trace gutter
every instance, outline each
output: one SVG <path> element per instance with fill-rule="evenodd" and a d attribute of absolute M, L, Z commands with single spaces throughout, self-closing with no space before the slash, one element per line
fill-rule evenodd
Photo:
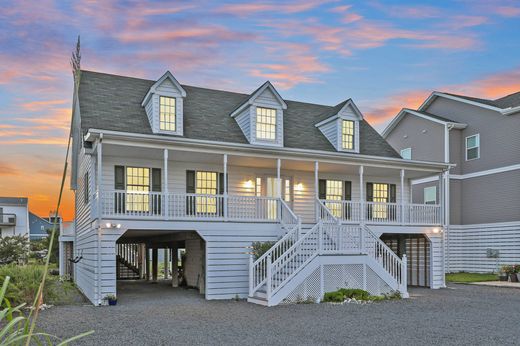
<path fill-rule="evenodd" d="M 287 159 L 304 159 L 311 161 L 329 159 L 333 163 L 337 163 L 346 159 L 351 159 L 372 166 L 388 167 L 398 165 L 418 169 L 444 171 L 456 165 L 446 163 L 422 161 L 406 160 L 399 158 L 378 157 L 369 155 L 342 153 L 335 153 L 316 150 L 308 150 L 284 147 L 275 149 L 266 147 L 253 147 L 249 144 L 232 143 L 202 140 L 179 137 L 168 137 L 155 135 L 143 134 L 96 129 L 90 129 L 85 136 L 85 141 L 93 141 L 103 135 L 105 141 L 110 138 L 130 141 L 134 143 L 138 141 L 154 144 L 172 145 L 173 144 L 188 145 L 208 149 L 219 149 L 225 153 L 232 151 L 239 151 L 264 155 L 269 159 L 271 155 L 280 158 L 280 153 L 293 156 L 284 157 Z"/>

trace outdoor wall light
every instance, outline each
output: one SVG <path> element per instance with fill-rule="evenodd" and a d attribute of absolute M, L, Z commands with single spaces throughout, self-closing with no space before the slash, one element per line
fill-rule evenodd
<path fill-rule="evenodd" d="M 294 190 L 297 191 L 303 191 L 304 187 L 303 189 L 303 185 L 300 181 L 300 183 L 298 183 L 294 186 Z"/>
<path fill-rule="evenodd" d="M 437 234 L 441 232 L 442 231 L 438 228 L 434 228 L 433 231 L 433 233 Z"/>
<path fill-rule="evenodd" d="M 105 224 L 106 228 L 117 228 L 117 229 L 121 228 L 121 224 L 107 223 Z"/>
<path fill-rule="evenodd" d="M 250 189 L 251 189 L 255 186 L 254 185 L 252 180 L 248 180 L 244 183 L 244 187 Z"/>

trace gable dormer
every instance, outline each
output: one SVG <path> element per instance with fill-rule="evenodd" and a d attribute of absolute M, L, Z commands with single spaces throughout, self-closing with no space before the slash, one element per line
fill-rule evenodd
<path fill-rule="evenodd" d="M 324 120 L 315 125 L 324 135 L 327 138 L 337 151 L 359 153 L 360 141 L 360 123 L 363 119 L 363 116 L 357 107 L 351 99 L 349 99 L 335 106 L 325 116 Z"/>
<path fill-rule="evenodd" d="M 186 95 L 185 91 L 180 84 L 168 70 L 161 78 L 151 86 L 142 103 L 148 117 L 153 132 L 175 135 L 183 135 L 183 100 Z"/>
<path fill-rule="evenodd" d="M 284 101 L 271 83 L 267 81 L 251 94 L 249 98 L 242 103 L 230 114 L 237 122 L 250 144 L 283 147 L 283 111 L 288 108 Z"/>

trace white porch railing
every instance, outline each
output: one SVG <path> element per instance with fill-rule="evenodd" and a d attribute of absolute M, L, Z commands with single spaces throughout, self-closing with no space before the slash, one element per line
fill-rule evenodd
<path fill-rule="evenodd" d="M 280 222 L 286 213 L 280 199 L 273 197 L 242 196 L 230 195 L 190 194 L 186 193 L 182 194 L 153 192 L 103 191 L 101 195 L 101 213 L 103 217 L 115 217 L 144 218 L 170 220 L 219 220 L 273 222 Z M 93 205 L 97 205 L 96 196 Z"/>
<path fill-rule="evenodd" d="M 441 206 L 436 204 L 406 204 L 402 205 L 397 203 L 369 202 L 333 200 L 319 200 L 322 208 L 318 208 L 318 218 L 326 221 L 330 216 L 323 212 L 323 208 L 327 209 L 329 213 L 339 220 L 346 223 L 358 223 L 362 221 L 372 224 L 396 224 L 419 225 L 439 225 L 442 223 L 441 218 Z"/>

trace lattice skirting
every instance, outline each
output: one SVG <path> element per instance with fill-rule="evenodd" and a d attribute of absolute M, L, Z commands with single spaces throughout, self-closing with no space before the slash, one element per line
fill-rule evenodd
<path fill-rule="evenodd" d="M 341 288 L 361 288 L 373 295 L 381 295 L 390 293 L 393 291 L 387 283 L 383 280 L 367 265 L 364 273 L 364 264 L 335 264 L 333 265 L 323 265 L 324 292 L 330 292 L 335 291 Z M 321 271 L 318 267 L 297 287 L 284 299 L 283 303 L 295 303 L 308 301 L 312 301 L 316 302 L 322 299 L 320 287 L 320 277 Z M 366 276 L 364 281 L 364 274 Z"/>

